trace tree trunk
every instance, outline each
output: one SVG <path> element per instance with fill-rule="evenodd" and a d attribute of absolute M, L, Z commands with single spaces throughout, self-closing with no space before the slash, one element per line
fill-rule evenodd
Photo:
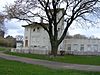
<path fill-rule="evenodd" d="M 51 46 L 51 55 L 56 56 L 57 55 L 58 47 L 57 43 L 52 43 Z"/>

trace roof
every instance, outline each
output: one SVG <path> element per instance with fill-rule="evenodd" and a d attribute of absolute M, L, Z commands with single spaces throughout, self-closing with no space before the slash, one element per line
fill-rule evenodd
<path fill-rule="evenodd" d="M 48 23 L 43 23 L 33 22 L 32 24 L 26 25 L 22 25 L 22 27 L 31 27 L 35 25 L 42 25 L 40 24 L 44 25 L 48 25 Z"/>

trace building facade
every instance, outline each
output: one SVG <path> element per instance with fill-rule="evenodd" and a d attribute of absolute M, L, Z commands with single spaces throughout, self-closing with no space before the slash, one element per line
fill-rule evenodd
<path fill-rule="evenodd" d="M 85 39 L 81 39 L 71 38 L 66 38 L 68 39 L 64 39 L 64 49 L 67 53 L 71 54 L 82 55 L 100 55 L 100 39 L 90 39 L 92 38 L 88 39 L 90 38 Z"/>
<path fill-rule="evenodd" d="M 25 31 L 24 35 L 25 33 L 24 38 L 24 48 L 39 48 L 50 49 L 50 43 L 48 34 L 40 25 L 40 23 L 35 23 L 35 21 L 32 25 L 22 26 L 25 27 Z M 43 24 L 46 25 L 48 24 Z"/>

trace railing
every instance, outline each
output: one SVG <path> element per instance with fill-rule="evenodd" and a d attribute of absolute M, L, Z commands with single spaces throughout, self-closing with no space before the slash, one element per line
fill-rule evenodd
<path fill-rule="evenodd" d="M 11 49 L 11 52 L 23 53 L 27 53 L 40 54 L 47 54 L 51 51 L 44 49 L 32 48 L 22 48 L 18 49 Z"/>
<path fill-rule="evenodd" d="M 27 53 L 38 54 L 50 54 L 50 50 L 48 50 L 44 48 L 43 49 L 41 48 L 42 49 L 38 48 L 26 48 L 14 49 L 15 48 L 11 49 L 11 52 L 23 53 Z M 58 54 L 63 54 L 61 55 L 66 54 L 79 55 L 100 55 L 100 52 L 96 51 L 64 51 L 63 53 L 60 51 L 58 51 Z"/>
<path fill-rule="evenodd" d="M 96 51 L 66 51 L 66 54 L 79 55 L 100 55 L 100 52 Z"/>

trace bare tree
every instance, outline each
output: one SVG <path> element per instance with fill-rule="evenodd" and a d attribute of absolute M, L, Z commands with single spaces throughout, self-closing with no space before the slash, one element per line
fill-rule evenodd
<path fill-rule="evenodd" d="M 47 22 L 48 22 L 48 27 L 45 26 L 41 24 L 42 27 L 48 32 L 50 40 L 51 46 L 51 53 L 54 55 L 56 55 L 58 50 L 58 47 L 60 44 L 64 39 L 64 37 L 65 37 L 69 27 L 70 27 L 75 20 L 78 21 L 80 20 L 78 19 L 82 19 L 86 21 L 91 22 L 91 20 L 89 20 L 84 16 L 86 16 L 96 10 L 93 9 L 97 8 L 97 5 L 95 4 L 98 4 L 99 0 L 17 0 L 14 5 L 6 6 L 6 10 L 8 15 L 10 19 L 15 18 L 20 20 L 24 20 L 27 21 L 27 22 L 32 24 L 34 22 L 34 18 L 36 17 L 40 17 L 41 18 Z M 63 31 L 60 37 L 58 37 L 58 25 L 61 21 L 64 17 L 65 24 L 65 28 L 63 28 Z M 61 15 L 59 19 L 57 19 L 57 15 L 60 8 L 61 10 L 61 8 L 65 9 L 63 10 L 63 14 Z"/>
<path fill-rule="evenodd" d="M 6 32 L 4 23 L 5 17 L 6 16 L 0 13 L 0 36 L 3 37 L 4 37 L 5 32 Z"/>

